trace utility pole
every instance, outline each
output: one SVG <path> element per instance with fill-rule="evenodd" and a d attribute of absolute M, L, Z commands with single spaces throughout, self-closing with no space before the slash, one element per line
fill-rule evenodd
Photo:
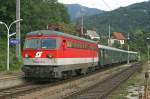
<path fill-rule="evenodd" d="M 141 55 L 139 51 L 138 60 L 141 61 Z"/>
<path fill-rule="evenodd" d="M 150 62 L 149 61 L 149 44 L 147 45 L 148 53 L 147 51 L 148 57 L 148 66 Z"/>
<path fill-rule="evenodd" d="M 149 48 L 149 42 L 150 38 L 149 37 L 145 38 L 147 39 L 147 50 L 148 62 L 148 67 L 150 62 L 149 61 L 149 53 L 150 55 Z"/>
<path fill-rule="evenodd" d="M 85 34 L 84 33 L 84 8 L 82 6 L 81 11 L 81 35 Z"/>
<path fill-rule="evenodd" d="M 129 42 L 129 38 L 130 40 L 129 36 L 129 32 L 128 35 L 128 55 L 127 64 L 131 63 L 130 62 L 129 59 L 130 61 L 130 56 L 129 49 L 130 49 Z"/>
<path fill-rule="evenodd" d="M 109 35 L 108 42 L 108 46 L 110 46 L 110 39 L 111 35 L 110 30 L 110 23 L 109 26 Z"/>
<path fill-rule="evenodd" d="M 148 81 L 149 75 L 147 71 L 145 74 L 145 78 L 144 91 L 144 98 L 142 99 L 148 99 Z"/>
<path fill-rule="evenodd" d="M 83 14 L 82 12 L 81 21 L 81 34 L 83 35 L 84 30 L 83 29 Z"/>
<path fill-rule="evenodd" d="M 18 44 L 16 44 L 16 57 L 19 61 L 21 57 L 21 42 L 20 28 L 20 22 L 19 22 L 17 23 L 16 24 L 16 38 L 20 43 Z M 20 20 L 20 0 L 16 0 L 16 20 Z"/>

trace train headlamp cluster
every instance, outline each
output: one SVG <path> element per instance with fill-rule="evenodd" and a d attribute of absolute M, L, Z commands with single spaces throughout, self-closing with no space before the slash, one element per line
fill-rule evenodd
<path fill-rule="evenodd" d="M 30 55 L 26 54 L 25 53 L 25 58 L 30 58 Z"/>
<path fill-rule="evenodd" d="M 53 55 L 49 54 L 48 53 L 47 58 L 53 58 Z"/>

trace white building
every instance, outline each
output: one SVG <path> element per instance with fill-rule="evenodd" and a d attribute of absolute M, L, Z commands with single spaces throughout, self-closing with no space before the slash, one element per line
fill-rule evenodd
<path fill-rule="evenodd" d="M 115 43 L 115 41 L 119 42 L 121 46 L 124 44 L 126 44 L 124 43 L 128 40 L 127 39 L 123 34 L 124 33 L 118 32 L 113 32 L 110 40 L 111 45 Z"/>
<path fill-rule="evenodd" d="M 91 30 L 87 30 L 86 36 L 87 34 L 91 39 L 95 39 L 100 40 L 100 38 L 99 34 L 95 31 Z"/>

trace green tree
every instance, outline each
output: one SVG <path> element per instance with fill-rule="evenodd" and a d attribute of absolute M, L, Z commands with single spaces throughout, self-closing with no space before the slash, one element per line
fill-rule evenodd
<path fill-rule="evenodd" d="M 69 15 L 67 11 L 67 9 L 64 5 L 57 2 L 57 0 L 21 0 L 21 18 L 24 20 L 21 23 L 21 33 L 23 38 L 26 32 L 42 29 L 46 29 L 46 26 L 49 24 L 63 23 L 67 24 L 71 22 L 70 21 Z M 0 7 L 0 20 L 7 23 L 8 24 L 15 20 L 16 10 L 16 0 L 11 0 L 3 1 L 1 0 Z M 4 37 L 6 37 L 6 35 L 5 30 L 6 30 L 4 26 L 0 26 L 0 32 L 2 32 L 2 34 L 0 34 L 1 35 Z M 15 26 L 14 24 L 11 30 L 13 31 L 11 32 L 15 31 Z"/>

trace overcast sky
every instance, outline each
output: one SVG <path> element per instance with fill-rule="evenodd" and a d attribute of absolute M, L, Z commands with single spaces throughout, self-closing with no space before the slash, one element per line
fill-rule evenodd
<path fill-rule="evenodd" d="M 80 4 L 84 6 L 86 6 L 92 8 L 98 8 L 99 9 L 108 11 L 116 9 L 116 8 L 130 5 L 134 3 L 140 3 L 138 2 L 149 1 L 147 0 L 58 0 L 59 2 L 67 4 Z"/>

